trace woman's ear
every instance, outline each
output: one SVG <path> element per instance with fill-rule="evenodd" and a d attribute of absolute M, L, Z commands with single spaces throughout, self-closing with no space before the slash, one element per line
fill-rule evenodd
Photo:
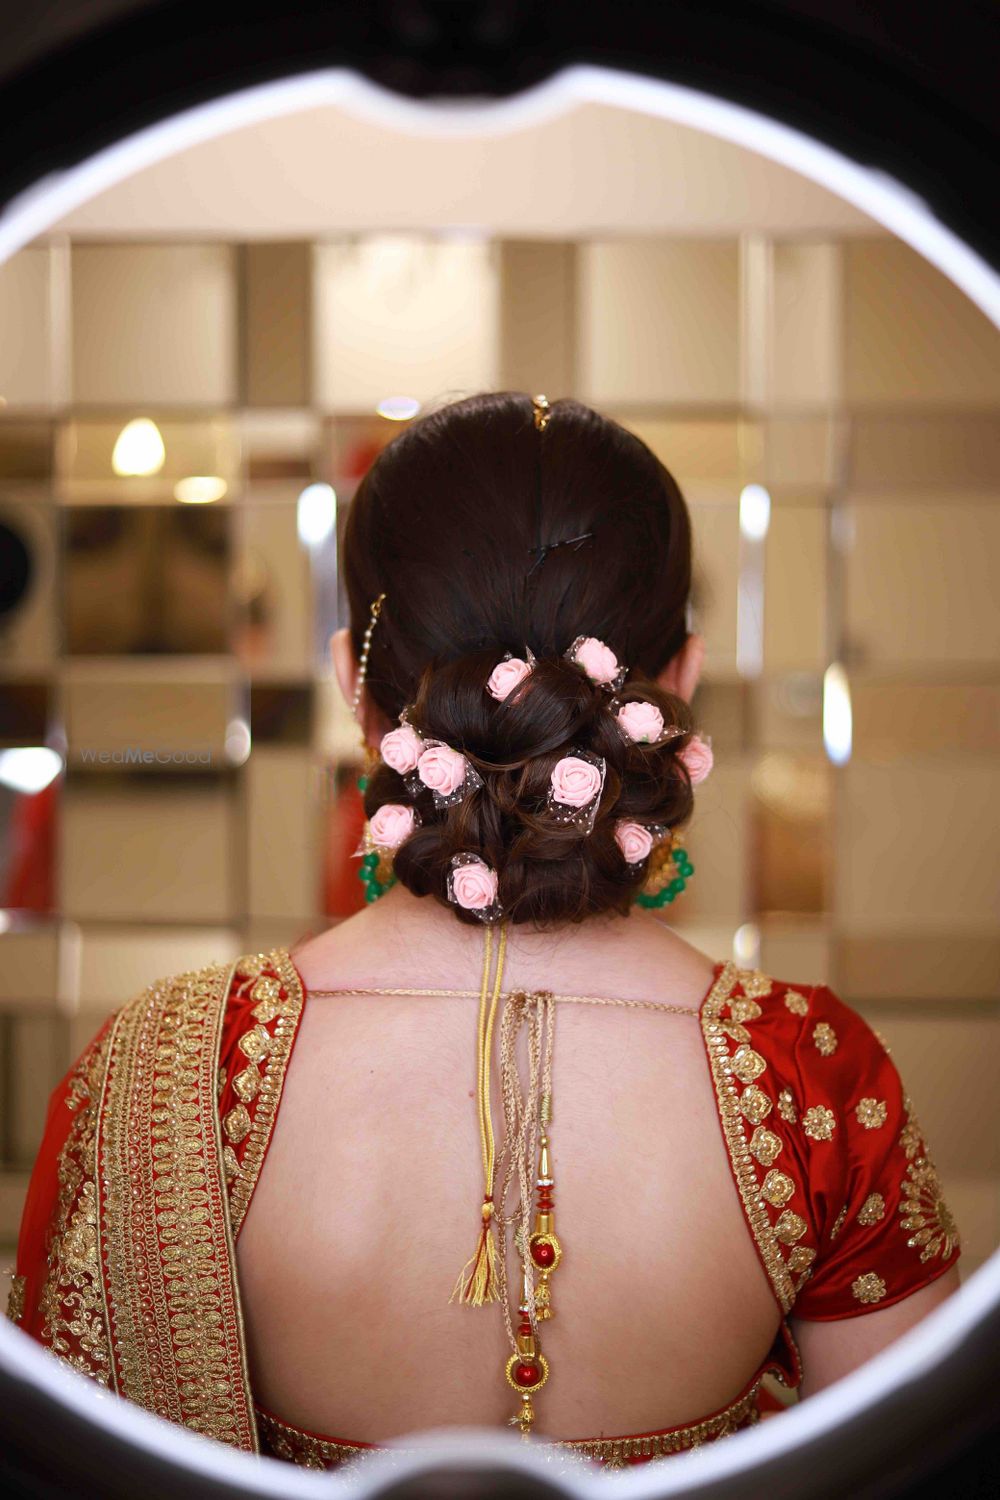
<path fill-rule="evenodd" d="M 657 677 L 658 685 L 691 704 L 700 676 L 705 654 L 705 642 L 703 636 L 691 634 Z"/>
<path fill-rule="evenodd" d="M 345 627 L 335 631 L 330 640 L 330 654 L 335 673 L 342 693 L 348 705 L 352 703 L 356 686 L 359 669 L 352 645 L 350 630 Z"/>

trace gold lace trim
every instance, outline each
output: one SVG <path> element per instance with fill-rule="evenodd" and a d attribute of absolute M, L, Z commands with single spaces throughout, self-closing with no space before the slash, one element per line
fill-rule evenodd
<path fill-rule="evenodd" d="M 762 1370 L 748 1390 L 714 1416 L 660 1433 L 618 1438 L 594 1439 L 536 1440 L 530 1445 L 537 1450 L 561 1449 L 598 1462 L 609 1469 L 625 1467 L 630 1461 L 645 1459 L 653 1460 L 688 1450 L 729 1435 L 759 1419 L 758 1398 L 764 1374 Z M 320 1438 L 291 1426 L 257 1407 L 256 1414 L 264 1452 L 306 1468 L 317 1470 L 331 1468 L 379 1449 L 379 1444 L 356 1444 Z M 393 1451 L 408 1451 L 395 1441 L 392 1445 Z"/>
<path fill-rule="evenodd" d="M 763 1059 L 741 1042 L 731 1056 L 729 1030 L 721 1015 L 737 982 L 749 999 L 766 997 L 771 982 L 756 971 L 741 971 L 731 962 L 725 965 L 702 1007 L 701 1022 L 727 1148 L 745 1214 L 780 1307 L 786 1315 L 792 1308 L 796 1291 L 763 1197 L 745 1130 L 746 1116 L 757 1125 L 770 1108 L 770 1102 L 753 1081 L 767 1069 Z M 744 1092 L 745 1108 L 742 1104 L 737 1079 L 748 1084 Z M 785 1210 L 778 1222 L 789 1221 L 789 1210 Z M 748 1015 L 742 1007 L 739 1014 Z"/>
<path fill-rule="evenodd" d="M 347 1460 L 375 1450 L 373 1445 L 361 1445 L 325 1440 L 292 1427 L 257 1407 L 256 1418 L 261 1437 L 262 1452 L 309 1469 L 321 1470 L 333 1467 Z"/>
<path fill-rule="evenodd" d="M 20 1322 L 23 1315 L 25 1302 L 26 1280 L 25 1275 L 12 1275 L 8 1294 L 7 1311 L 7 1319 L 16 1324 Z"/>
<path fill-rule="evenodd" d="M 70 1077 L 64 1105 L 75 1115 L 57 1162 L 58 1196 L 53 1219 L 46 1278 L 41 1293 L 42 1339 L 65 1364 L 105 1386 L 114 1384 L 108 1319 L 101 1272 L 98 1215 L 98 1193 L 95 1146 L 101 1094 L 109 1057 L 111 1031 L 105 1031 L 85 1052 Z"/>
<path fill-rule="evenodd" d="M 255 1099 L 255 1114 L 245 1133 L 247 1137 L 241 1160 L 237 1161 L 238 1172 L 233 1177 L 230 1195 L 230 1214 L 233 1236 L 238 1235 L 259 1177 L 277 1114 L 286 1071 L 303 1005 L 303 993 L 297 972 L 286 950 L 276 949 L 265 957 L 268 966 L 273 967 L 286 991 L 286 1001 L 279 1001 L 273 979 L 258 978 L 251 995 L 260 996 L 253 1025 L 240 1041 L 240 1048 L 251 1063 L 234 1081 L 234 1090 L 242 1078 L 241 1088 Z M 262 1017 L 275 1020 L 275 1028 L 263 1050 L 253 1056 L 255 1049 L 249 1043 L 263 1027 Z M 247 967 L 244 959 L 237 963 L 237 971 L 249 976 L 258 956 Z M 242 1103 L 238 1108 L 251 1119 Z"/>
<path fill-rule="evenodd" d="M 123 1395 L 159 1415 L 238 1448 L 257 1452 L 257 1438 L 245 1361 L 245 1343 L 222 1170 L 216 1095 L 219 1041 L 232 967 L 220 964 L 155 985 L 122 1011 L 114 1027 L 102 1114 L 99 1152 L 104 1188 L 101 1224 L 119 1389 Z"/>

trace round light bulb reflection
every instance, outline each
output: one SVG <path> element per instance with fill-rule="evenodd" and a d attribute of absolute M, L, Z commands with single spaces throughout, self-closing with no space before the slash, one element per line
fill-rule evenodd
<path fill-rule="evenodd" d="M 148 418 L 137 418 L 127 423 L 121 431 L 115 443 L 112 455 L 112 468 L 115 475 L 148 477 L 159 473 L 165 463 L 165 448 L 162 436 L 156 424 Z"/>
<path fill-rule="evenodd" d="M 388 396 L 379 401 L 376 407 L 377 414 L 388 420 L 401 422 L 410 420 L 419 412 L 421 405 L 420 401 L 415 398 L 404 396 Z"/>

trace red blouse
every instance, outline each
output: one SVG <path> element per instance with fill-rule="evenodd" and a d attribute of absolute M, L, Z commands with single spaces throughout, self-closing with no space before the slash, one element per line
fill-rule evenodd
<path fill-rule="evenodd" d="M 773 1349 L 745 1387 L 723 1408 L 696 1422 L 639 1435 L 564 1439 L 557 1444 L 613 1467 L 645 1461 L 703 1443 L 748 1425 L 780 1405 L 761 1383 L 768 1372 L 792 1389 L 801 1382 L 801 1365 L 787 1319 L 828 1320 L 859 1316 L 902 1300 L 942 1275 L 959 1257 L 959 1238 L 909 1099 L 883 1040 L 826 986 L 798 986 L 720 962 L 698 1013 L 717 1101 L 719 1122 L 745 1219 L 783 1318 Z M 89 1102 L 113 1096 L 114 1086 L 99 1087 L 110 1023 L 53 1095 L 47 1131 L 26 1202 L 11 1309 L 21 1326 L 84 1372 L 115 1385 L 116 1346 L 101 1342 L 99 1298 L 93 1295 L 91 1323 L 81 1333 L 72 1255 L 63 1251 L 87 1216 L 86 1141 L 79 1137 Z M 241 959 L 218 990 L 217 1117 L 208 1151 L 217 1152 L 228 1201 L 226 1239 L 238 1236 L 263 1165 L 306 995 L 290 955 L 281 949 Z M 260 1450 L 312 1467 L 329 1467 L 374 1445 L 307 1432 L 257 1406 L 253 1418 Z M 65 1188 L 67 1151 L 74 1164 L 75 1200 Z M 205 1013 L 210 985 L 196 989 Z M 114 1285 L 104 1289 L 104 1306 L 113 1305 Z"/>

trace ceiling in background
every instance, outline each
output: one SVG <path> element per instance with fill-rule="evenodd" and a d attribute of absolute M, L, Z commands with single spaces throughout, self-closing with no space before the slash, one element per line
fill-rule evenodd
<path fill-rule="evenodd" d="M 405 133 L 329 105 L 254 124 L 179 152 L 105 191 L 61 220 L 55 230 L 93 237 L 312 238 L 364 229 L 466 229 L 501 235 L 569 238 L 610 233 L 720 235 L 754 232 L 800 236 L 884 232 L 872 219 L 800 175 L 747 150 L 683 126 L 612 106 L 582 105 L 543 125 L 463 138 Z"/>

